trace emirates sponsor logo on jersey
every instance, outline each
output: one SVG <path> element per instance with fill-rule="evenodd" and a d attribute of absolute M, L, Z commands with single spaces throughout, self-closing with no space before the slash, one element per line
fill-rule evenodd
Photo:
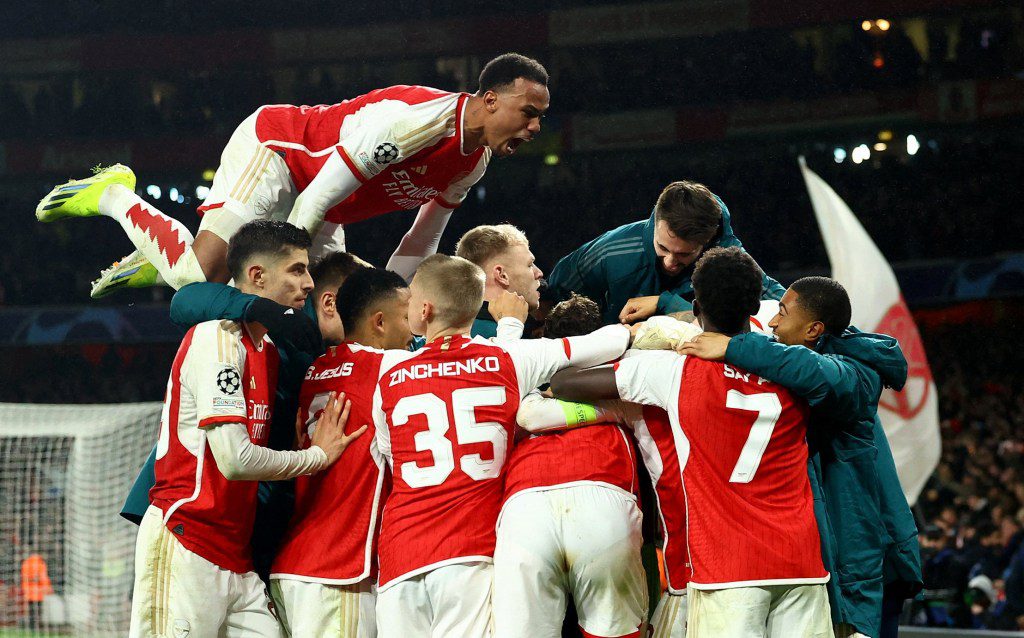
<path fill-rule="evenodd" d="M 249 422 L 250 426 L 251 440 L 256 443 L 262 445 L 267 441 L 269 435 L 267 425 L 270 418 L 270 406 L 266 403 L 249 400 Z"/>
<path fill-rule="evenodd" d="M 307 372 L 305 378 L 307 380 L 322 380 L 343 377 L 352 375 L 354 368 L 354 362 L 347 362 L 339 366 L 314 373 L 315 368 L 311 367 Z"/>
<path fill-rule="evenodd" d="M 459 361 L 443 362 L 432 364 L 416 364 L 409 367 L 395 370 L 390 373 L 390 387 L 409 381 L 441 376 L 458 376 L 464 374 L 478 374 L 486 372 L 496 372 L 500 370 L 500 360 L 496 357 L 488 356 Z"/>
<path fill-rule="evenodd" d="M 396 205 L 404 209 L 414 208 L 433 199 L 441 192 L 434 188 L 417 186 L 412 180 L 410 173 L 405 170 L 396 170 L 391 172 L 393 181 L 381 183 L 386 193 Z"/>

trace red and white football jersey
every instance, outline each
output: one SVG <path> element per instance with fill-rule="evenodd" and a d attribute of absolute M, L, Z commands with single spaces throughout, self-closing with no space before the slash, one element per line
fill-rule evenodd
<path fill-rule="evenodd" d="M 619 489 L 633 495 L 636 489 L 636 463 L 632 443 L 628 434 L 618 424 L 610 423 L 606 425 L 596 425 L 560 432 L 532 435 L 518 442 L 509 457 L 505 483 L 505 500 L 521 491 L 544 489 L 585 484 L 594 484 Z"/>
<path fill-rule="evenodd" d="M 319 474 L 298 476 L 295 480 L 295 504 L 288 530 L 272 566 L 271 578 L 335 584 L 353 584 L 373 575 L 375 568 L 376 543 L 380 506 L 387 488 L 383 457 L 379 453 L 373 431 L 371 409 L 383 352 L 346 341 L 317 359 L 307 372 L 298 400 L 306 434 L 326 406 L 330 392 L 344 392 L 352 404 L 346 432 L 350 433 L 369 423 L 371 429 L 350 444 L 341 460 Z M 310 444 L 307 436 L 305 446 Z"/>
<path fill-rule="evenodd" d="M 277 380 L 278 356 L 275 346 L 266 338 L 256 344 L 243 325 L 229 321 L 208 321 L 195 326 L 185 335 L 173 363 L 162 413 L 155 465 L 156 482 L 150 491 L 150 502 L 163 512 L 164 522 L 184 547 L 224 569 L 239 573 L 253 571 L 250 544 L 257 500 L 257 481 L 227 480 L 219 470 L 207 440 L 206 428 L 227 423 L 245 423 L 253 444 L 265 445 L 269 437 L 270 417 Z"/>
<path fill-rule="evenodd" d="M 807 469 L 806 427 L 808 407 L 784 387 L 725 364 L 684 357 L 669 352 L 643 352 L 616 363 L 616 380 L 621 398 L 667 410 L 669 428 L 653 419 L 636 432 L 646 464 L 656 457 L 651 477 L 660 485 L 659 504 L 663 514 L 681 508 L 685 515 L 685 552 L 674 551 L 667 561 L 680 573 L 679 561 L 689 557 L 692 575 L 689 584 L 698 589 L 784 584 L 826 583 L 828 574 L 823 567 Z M 664 521 L 671 542 L 676 526 Z"/>
<path fill-rule="evenodd" d="M 260 142 L 283 157 L 297 191 L 304 191 L 335 149 L 353 173 L 363 184 L 346 199 L 326 212 L 326 222 L 347 224 L 396 210 L 416 208 L 434 199 L 447 208 L 455 208 L 463 201 L 470 187 L 483 176 L 490 158 L 490 150 L 485 146 L 467 154 L 463 152 L 463 120 L 468 94 L 447 92 L 427 87 L 399 85 L 377 90 L 338 104 L 313 106 L 272 105 L 261 108 L 256 120 L 256 134 Z"/>
<path fill-rule="evenodd" d="M 438 338 L 414 353 L 387 351 L 375 399 L 374 416 L 379 447 L 393 468 L 393 488 L 383 512 L 379 549 L 380 591 L 401 580 L 448 564 L 492 560 L 495 543 L 495 526 L 503 499 L 503 469 L 514 440 L 513 435 L 520 398 L 546 380 L 559 369 L 581 359 L 572 351 L 571 340 L 537 339 L 496 344 L 482 338 L 462 335 Z"/>

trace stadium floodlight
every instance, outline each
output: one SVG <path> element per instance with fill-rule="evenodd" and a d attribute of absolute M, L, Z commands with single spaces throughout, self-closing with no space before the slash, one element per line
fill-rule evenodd
<path fill-rule="evenodd" d="M 875 23 L 878 28 L 882 31 L 888 31 L 891 25 L 890 21 L 883 19 L 878 19 Z"/>
<path fill-rule="evenodd" d="M 129 602 L 133 586 L 135 538 L 139 528 L 118 516 L 123 500 L 156 440 L 162 406 L 159 402 L 112 405 L 41 405 L 0 403 L 0 538 L 18 540 L 4 548 L 13 560 L 0 561 L 0 582 L 19 583 L 21 562 L 34 553 L 43 559 L 54 591 L 41 604 L 40 614 L 19 636 L 50 636 L 48 629 L 67 626 L 71 635 L 95 638 L 113 638 L 127 635 L 130 616 Z"/>
<path fill-rule="evenodd" d="M 920 148 L 920 144 L 918 140 L 915 135 L 911 134 L 907 136 L 906 143 L 906 148 L 908 155 L 915 155 Z"/>
<path fill-rule="evenodd" d="M 159 186 L 150 184 L 146 188 L 146 193 L 154 199 L 160 199 L 162 195 L 162 192 Z"/>
<path fill-rule="evenodd" d="M 210 192 L 210 188 L 204 185 L 200 185 L 196 187 L 195 192 L 197 198 L 203 200 L 208 196 Z"/>
<path fill-rule="evenodd" d="M 873 145 L 873 149 L 877 152 L 883 152 L 888 149 L 887 148 L 887 144 L 883 142 L 878 142 Z"/>
<path fill-rule="evenodd" d="M 870 150 L 866 144 L 862 144 L 853 149 L 851 156 L 852 161 L 856 164 L 858 164 L 870 158 Z"/>
<path fill-rule="evenodd" d="M 168 197 L 172 202 L 177 201 L 179 196 L 179 190 L 175 187 L 171 187 L 168 193 Z"/>
<path fill-rule="evenodd" d="M 863 31 L 868 31 L 872 28 L 873 24 L 870 20 L 865 20 L 861 23 L 861 27 Z"/>
<path fill-rule="evenodd" d="M 847 157 L 847 152 L 841 147 L 836 147 L 833 152 L 833 157 L 836 164 L 842 163 Z"/>

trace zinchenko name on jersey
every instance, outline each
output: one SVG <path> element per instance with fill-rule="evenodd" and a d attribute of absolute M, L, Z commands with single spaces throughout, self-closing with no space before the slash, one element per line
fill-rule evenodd
<path fill-rule="evenodd" d="M 396 370 L 390 373 L 391 377 L 389 387 L 411 380 L 422 379 L 437 376 L 456 376 L 464 374 L 476 374 L 484 372 L 496 372 L 500 370 L 500 364 L 497 357 L 489 356 L 459 361 L 443 362 L 435 364 L 417 364 L 405 369 Z"/>

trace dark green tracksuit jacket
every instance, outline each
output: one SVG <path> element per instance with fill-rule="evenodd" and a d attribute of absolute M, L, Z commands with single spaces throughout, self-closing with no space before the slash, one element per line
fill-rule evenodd
<path fill-rule="evenodd" d="M 873 638 L 879 636 L 884 585 L 895 582 L 921 583 L 921 571 L 917 527 L 898 480 L 893 457 L 877 414 L 878 401 L 883 386 L 902 389 L 907 377 L 907 363 L 896 339 L 885 335 L 866 333 L 851 328 L 840 337 L 823 336 L 815 351 L 801 346 L 785 346 L 762 334 L 748 333 L 730 339 L 725 361 L 784 386 L 807 399 L 812 409 L 807 439 L 812 452 L 809 468 L 825 567 L 832 575 L 828 586 L 834 623 L 851 623 L 859 632 Z"/>
<path fill-rule="evenodd" d="M 190 284 L 179 290 L 173 297 L 170 310 L 171 320 L 186 330 L 203 321 L 219 319 L 242 321 L 249 305 L 256 297 L 228 285 L 202 282 Z M 300 350 L 290 343 L 277 341 L 276 345 L 280 356 L 279 372 L 268 447 L 279 450 L 292 449 L 299 393 L 305 372 L 320 353 L 308 353 Z M 257 510 L 257 520 L 253 542 L 254 556 L 257 572 L 265 575 L 277 543 L 290 516 L 290 481 L 260 482 L 259 492 L 260 506 Z M 154 448 L 131 489 L 121 512 L 123 517 L 138 524 L 149 505 L 149 491 L 155 483 L 155 463 L 156 449 Z M 316 323 L 317 319 L 312 296 L 307 298 L 303 312 Z"/>
<path fill-rule="evenodd" d="M 656 314 L 662 315 L 692 309 L 693 291 L 691 279 L 695 263 L 688 267 L 676 277 L 666 278 L 657 267 L 658 259 L 653 246 L 655 222 L 653 211 L 648 219 L 621 226 L 599 236 L 558 261 L 547 279 L 548 287 L 560 298 L 568 298 L 570 291 L 591 298 L 601 307 L 605 324 L 619 323 L 618 315 L 630 298 L 657 295 L 659 299 Z M 722 214 L 720 229 L 707 247 L 742 247 L 740 240 L 733 234 L 729 210 L 719 198 Z M 772 278 L 763 274 L 762 299 L 781 299 L 786 289 Z"/>

